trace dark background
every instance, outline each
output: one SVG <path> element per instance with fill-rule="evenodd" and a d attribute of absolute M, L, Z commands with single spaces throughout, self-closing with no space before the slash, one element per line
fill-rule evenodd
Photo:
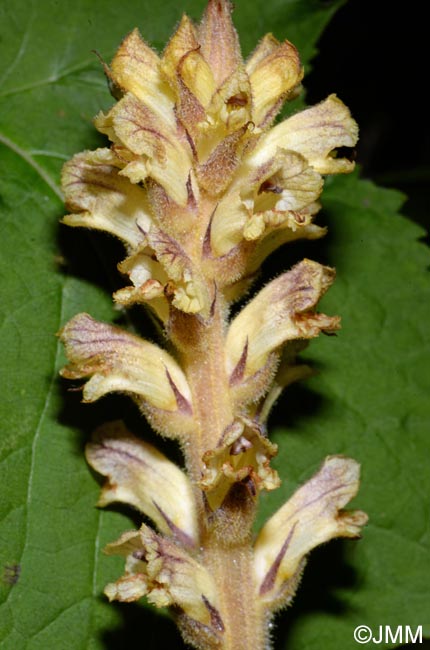
<path fill-rule="evenodd" d="M 364 176 L 384 186 L 398 188 L 409 196 L 402 212 L 424 226 L 428 232 L 430 225 L 430 194 L 429 189 L 430 171 L 429 100 L 427 96 L 430 76 L 428 51 L 430 42 L 429 20 L 425 14 L 427 3 L 414 0 L 398 2 L 383 0 L 349 0 L 334 16 L 319 42 L 319 55 L 315 58 L 311 72 L 305 76 L 305 85 L 308 91 L 307 102 L 313 104 L 325 98 L 329 93 L 334 92 L 350 107 L 360 126 L 360 139 L 357 151 L 357 162 L 361 165 Z"/>

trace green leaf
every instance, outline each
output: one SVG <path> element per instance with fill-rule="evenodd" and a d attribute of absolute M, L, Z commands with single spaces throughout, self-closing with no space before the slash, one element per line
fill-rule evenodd
<path fill-rule="evenodd" d="M 83 446 L 89 431 L 103 421 L 117 417 L 127 408 L 126 400 L 109 398 L 94 406 L 80 406 L 78 394 L 68 392 L 57 376 L 62 354 L 54 334 L 77 311 L 88 311 L 98 319 L 117 320 L 109 293 L 119 280 L 114 273 L 120 250 L 104 235 L 67 231 L 57 224 L 63 213 L 59 181 L 60 166 L 75 152 L 96 147 L 102 141 L 90 122 L 95 114 L 112 103 L 94 48 L 108 61 L 124 35 L 137 25 L 151 44 L 161 48 L 184 10 L 197 19 L 204 3 L 196 0 L 167 0 L 159 7 L 145 0 L 129 0 L 126 5 L 110 0 L 81 0 L 71 3 L 43 0 L 33 4 L 20 0 L 0 6 L 0 163 L 2 362 L 0 370 L 2 387 L 0 455 L 1 468 L 0 569 L 0 639 L 3 650 L 101 650 L 121 648 L 142 635 L 147 649 L 182 645 L 171 622 L 138 605 L 109 606 L 102 595 L 103 585 L 120 574 L 123 562 L 102 556 L 101 548 L 133 523 L 117 510 L 99 511 L 94 507 L 100 487 L 83 460 Z M 351 638 L 355 624 L 426 624 L 430 630 L 426 606 L 429 580 L 428 496 L 429 492 L 428 449 L 425 427 L 428 422 L 429 357 L 428 322 L 429 288 L 424 273 L 429 258 L 426 249 L 416 241 L 421 231 L 397 215 L 400 197 L 350 177 L 334 180 L 326 190 L 322 220 L 330 225 L 330 236 L 304 254 L 329 261 L 338 268 L 338 280 L 324 302 L 327 313 L 342 313 L 344 328 L 338 338 L 318 340 L 306 354 L 322 372 L 309 383 L 290 390 L 275 415 L 289 430 L 274 435 L 281 448 L 277 469 L 285 479 L 282 490 L 264 498 L 262 516 L 271 511 L 331 453 L 345 453 L 362 461 L 364 482 L 356 504 L 370 513 L 370 523 L 360 543 L 331 544 L 314 553 L 294 608 L 279 620 L 279 648 L 311 649 L 324 643 L 326 650 L 356 647 Z M 236 1 L 235 19 L 246 53 L 267 30 L 298 45 L 305 65 L 314 54 L 317 37 L 340 2 L 270 0 Z"/>

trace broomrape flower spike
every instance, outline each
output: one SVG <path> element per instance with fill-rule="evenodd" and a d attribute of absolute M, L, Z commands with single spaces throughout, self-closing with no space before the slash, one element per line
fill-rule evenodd
<path fill-rule="evenodd" d="M 337 153 L 357 142 L 357 126 L 345 105 L 335 95 L 271 127 L 284 102 L 298 95 L 303 74 L 298 53 L 293 44 L 266 34 L 246 61 L 242 58 L 228 0 L 210 0 L 198 26 L 185 15 L 160 57 L 135 30 L 125 37 L 110 66 L 103 65 L 117 101 L 110 110 L 95 117 L 96 128 L 110 139 L 110 147 L 80 153 L 64 166 L 62 181 L 69 213 L 63 220 L 68 225 L 104 230 L 123 241 L 127 255 L 118 267 L 129 283 L 114 294 L 114 301 L 123 308 L 138 304 L 149 308 L 168 338 L 169 350 L 82 313 L 74 317 L 60 332 L 70 363 L 61 372 L 68 379 L 87 378 L 82 397 L 87 403 L 113 391 L 129 394 L 159 434 L 179 440 L 186 461 L 182 470 L 152 446 L 129 432 L 121 421 L 108 424 L 95 433 L 85 452 L 91 466 L 107 478 L 98 505 L 121 502 L 133 505 L 153 523 L 125 533 L 105 551 L 125 556 L 125 574 L 105 589 L 109 599 L 129 602 L 145 597 L 156 606 L 169 606 L 187 642 L 203 650 L 263 650 L 270 646 L 268 627 L 273 612 L 291 602 L 310 549 L 334 537 L 357 537 L 367 517 L 363 512 L 342 510 L 358 491 L 360 469 L 354 460 L 338 456 L 326 457 L 321 468 L 262 528 L 254 543 L 251 532 L 260 491 L 277 489 L 281 479 L 269 465 L 278 448 L 268 439 L 265 424 L 271 406 L 287 385 L 310 374 L 311 369 L 297 362 L 297 356 L 311 338 L 338 330 L 340 319 L 317 312 L 319 300 L 334 281 L 335 271 L 307 258 L 266 285 L 232 320 L 228 308 L 248 291 L 264 259 L 280 245 L 299 239 L 318 239 L 326 231 L 314 223 L 325 174 L 349 173 L 354 164 Z"/>

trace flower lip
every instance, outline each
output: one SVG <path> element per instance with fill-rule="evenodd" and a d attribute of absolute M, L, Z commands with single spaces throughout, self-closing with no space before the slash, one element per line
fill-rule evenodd
<path fill-rule="evenodd" d="M 118 421 L 103 425 L 93 434 L 91 442 L 86 445 L 86 459 L 93 468 L 108 479 L 101 492 L 98 505 L 105 506 L 114 502 L 123 502 L 131 505 L 153 520 L 160 531 L 178 540 L 185 546 L 193 546 L 197 538 L 197 520 L 191 484 L 185 473 L 154 447 L 131 434 L 122 422 Z"/>
<path fill-rule="evenodd" d="M 115 542 L 106 547 L 105 552 L 110 555 L 122 555 L 127 558 L 125 575 L 116 582 L 108 585 L 105 591 L 110 600 L 129 601 L 139 600 L 145 594 L 151 603 L 158 607 L 175 606 L 196 622 L 212 628 L 215 633 L 223 632 L 224 625 L 220 614 L 217 593 L 213 578 L 204 566 L 171 540 L 158 535 L 147 526 L 143 524 L 139 531 L 126 532 Z"/>
<path fill-rule="evenodd" d="M 308 552 L 318 545 L 336 537 L 357 537 L 367 521 L 367 515 L 360 511 L 344 511 L 343 507 L 357 494 L 359 483 L 359 466 L 356 461 L 340 456 L 327 457 L 321 468 L 312 478 L 296 491 L 287 503 L 279 509 L 263 527 L 256 540 L 254 560 L 255 574 L 260 595 L 271 606 L 276 607 L 283 599 L 284 590 L 288 590 L 289 581 L 295 582 Z"/>
<path fill-rule="evenodd" d="M 205 491 L 208 504 L 213 511 L 220 507 L 234 484 L 239 483 L 247 484 L 251 494 L 255 497 L 260 490 L 264 489 L 271 490 L 279 486 L 279 478 L 276 472 L 270 466 L 270 459 L 277 453 L 277 446 L 270 442 L 257 422 L 242 417 L 237 419 L 226 428 L 215 449 L 206 451 L 203 456 L 204 469 L 201 481 L 201 488 Z"/>
<path fill-rule="evenodd" d="M 288 341 L 317 337 L 322 330 L 333 331 L 340 326 L 337 318 L 314 313 L 316 304 L 334 280 L 335 273 L 332 269 L 306 259 L 296 265 L 289 271 L 271 282 L 243 308 L 231 323 L 227 335 L 226 347 L 227 355 L 227 366 L 231 382 L 237 383 L 239 377 L 245 378 L 253 375 L 264 367 L 271 353 Z"/>
<path fill-rule="evenodd" d="M 176 362 L 169 354 L 157 346 L 114 326 L 99 322 L 84 313 L 76 316 L 64 326 L 59 335 L 65 346 L 70 363 L 61 372 L 62 376 L 72 379 L 76 378 L 91 377 L 85 386 L 83 395 L 85 401 L 92 402 L 109 392 L 116 391 L 134 394 L 143 397 L 151 406 L 169 411 L 176 411 L 184 406 L 184 400 L 191 404 L 191 394 L 185 375 Z M 181 394 L 181 405 L 176 398 L 177 394 Z M 172 386 L 172 381 L 176 387 L 176 396 Z"/>

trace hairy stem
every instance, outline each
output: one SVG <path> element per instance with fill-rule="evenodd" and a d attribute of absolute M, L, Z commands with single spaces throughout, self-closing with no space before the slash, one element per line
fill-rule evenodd
<path fill-rule="evenodd" d="M 224 626 L 224 631 L 222 648 L 226 650 L 262 650 L 267 647 L 265 640 L 267 636 L 261 612 L 257 610 L 251 561 L 252 557 L 249 541 L 245 541 L 239 544 L 230 546 L 219 544 L 217 536 L 211 535 L 204 547 L 204 555 L 205 563 L 212 574 L 218 586 L 221 605 L 220 613 Z M 240 514 L 238 510 L 237 515 L 237 522 L 240 522 Z"/>
<path fill-rule="evenodd" d="M 222 507 L 213 512 L 209 508 L 204 495 L 196 483 L 200 479 L 202 470 L 202 456 L 206 450 L 217 448 L 234 415 L 228 386 L 229 380 L 225 368 L 224 354 L 225 344 L 225 306 L 219 298 L 215 301 L 212 318 L 205 324 L 196 317 L 180 318 L 175 323 L 174 339 L 179 339 L 183 352 L 183 363 L 193 396 L 194 414 L 197 429 L 193 438 L 193 443 L 185 447 L 185 454 L 190 475 L 196 488 L 195 493 L 198 504 L 201 540 L 200 545 L 203 563 L 212 575 L 217 586 L 220 608 L 220 624 L 223 630 L 222 650 L 263 649 L 265 636 L 262 618 L 257 614 L 252 565 L 251 528 L 256 508 L 256 501 L 247 484 L 236 484 L 222 503 Z"/>

